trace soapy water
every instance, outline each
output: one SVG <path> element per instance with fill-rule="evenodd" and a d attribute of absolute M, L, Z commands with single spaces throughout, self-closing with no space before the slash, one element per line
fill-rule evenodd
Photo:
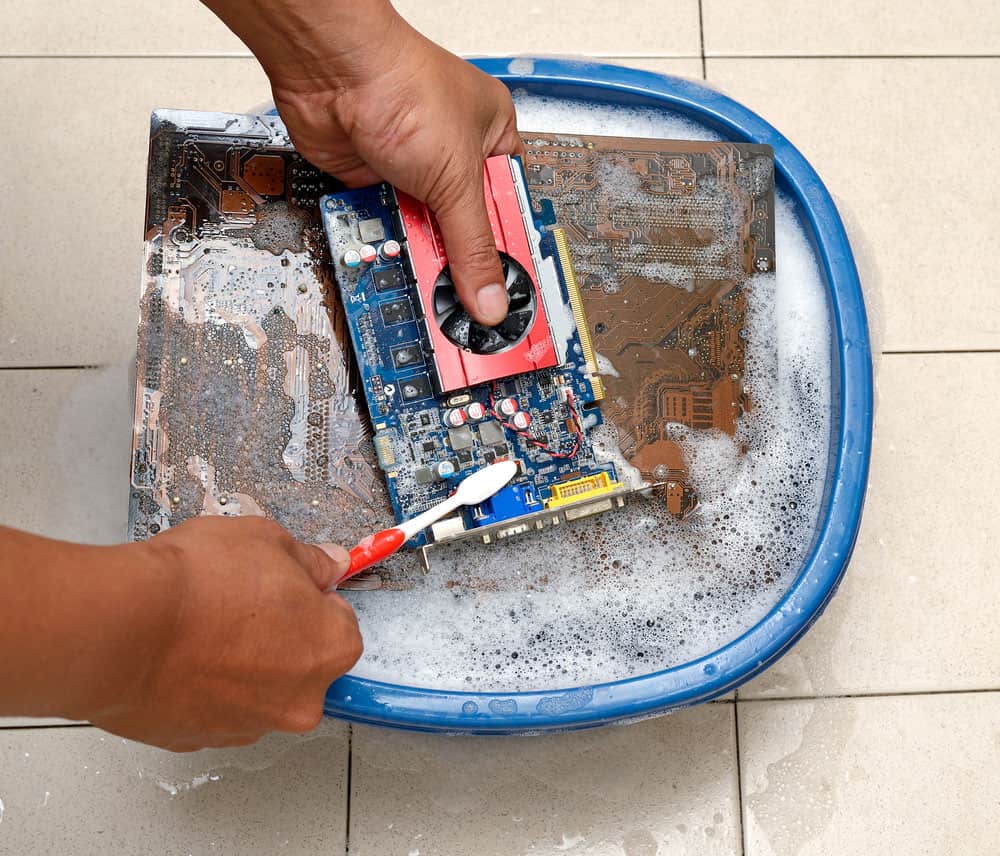
<path fill-rule="evenodd" d="M 748 285 L 746 382 L 754 408 L 739 421 L 736 436 L 672 427 L 673 435 L 683 446 L 700 505 L 686 521 L 676 521 L 656 498 L 635 498 L 623 510 L 489 546 L 468 543 L 433 549 L 431 571 L 410 590 L 347 593 L 361 624 L 366 650 L 353 675 L 437 689 L 508 692 L 589 685 L 658 671 L 711 653 L 749 629 L 771 609 L 794 579 L 813 539 L 826 477 L 830 427 L 830 321 L 821 274 L 791 199 L 779 195 L 776 201 L 777 274 L 755 277 Z M 589 105 L 515 93 L 520 128 L 564 133 L 691 139 L 719 139 L 704 127 L 665 112 Z"/>

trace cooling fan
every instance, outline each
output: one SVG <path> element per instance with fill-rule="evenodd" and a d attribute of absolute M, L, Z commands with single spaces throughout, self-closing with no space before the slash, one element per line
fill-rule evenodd
<path fill-rule="evenodd" d="M 442 394 L 496 380 L 556 366 L 565 362 L 565 336 L 553 336 L 551 307 L 558 313 L 564 309 L 559 276 L 551 256 L 543 257 L 540 248 L 540 235 L 533 220 L 523 172 L 518 162 L 504 156 L 487 159 L 484 171 L 484 193 L 495 243 L 499 252 L 510 302 L 510 312 L 501 324 L 491 328 L 476 324 L 458 302 L 443 242 L 435 217 L 424 203 L 396 190 L 398 210 L 423 321 L 425 347 L 429 354 L 436 388 Z"/>
<path fill-rule="evenodd" d="M 522 340 L 534 321 L 535 313 L 535 292 L 530 277 L 523 267 L 511 257 L 501 253 L 500 257 L 509 303 L 508 314 L 500 324 L 488 327 L 473 321 L 465 308 L 460 304 L 448 266 L 443 270 L 436 280 L 433 295 L 434 320 L 448 340 L 463 349 L 479 356 L 500 353 L 516 345 Z"/>

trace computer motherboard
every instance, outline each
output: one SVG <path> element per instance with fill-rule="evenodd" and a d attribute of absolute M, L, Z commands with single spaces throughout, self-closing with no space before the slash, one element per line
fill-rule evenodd
<path fill-rule="evenodd" d="M 504 456 L 519 460 L 519 476 L 502 496 L 431 533 L 431 540 L 503 537 L 574 516 L 614 508 L 629 491 L 657 492 L 678 517 L 689 513 L 698 501 L 667 423 L 729 431 L 750 403 L 743 389 L 745 282 L 754 272 L 774 270 L 773 163 L 767 146 L 526 134 L 527 162 L 496 159 L 487 165 L 486 192 L 499 201 L 491 211 L 512 311 L 499 328 L 477 328 L 459 306 L 433 219 L 422 205 L 386 185 L 350 192 L 297 155 L 279 118 L 162 110 L 152 116 L 128 535 L 141 540 L 197 514 L 261 514 L 274 518 L 302 540 L 352 543 L 443 496 L 463 472 Z"/>

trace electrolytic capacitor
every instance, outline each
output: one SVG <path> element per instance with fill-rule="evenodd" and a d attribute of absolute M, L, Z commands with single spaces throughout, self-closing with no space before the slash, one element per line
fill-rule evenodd
<path fill-rule="evenodd" d="M 398 241 L 392 240 L 386 240 L 381 246 L 380 251 L 383 258 L 390 259 L 394 259 L 399 257 L 401 253 L 401 247 Z"/>
<path fill-rule="evenodd" d="M 473 421 L 481 421 L 486 415 L 486 410 L 483 404 L 475 401 L 466 406 L 466 413 L 469 419 Z"/>
<path fill-rule="evenodd" d="M 513 416 L 511 422 L 514 428 L 520 431 L 526 430 L 530 427 L 531 421 L 530 415 L 525 411 L 518 411 Z"/>
<path fill-rule="evenodd" d="M 343 264 L 347 267 L 352 269 L 357 268 L 361 265 L 362 261 L 360 253 L 354 249 L 345 251 L 343 258 Z"/>
<path fill-rule="evenodd" d="M 501 400 L 497 405 L 497 411 L 504 417 L 509 418 L 515 414 L 518 411 L 519 407 L 517 400 L 512 397 L 508 397 Z"/>
<path fill-rule="evenodd" d="M 453 462 L 449 460 L 445 460 L 436 464 L 434 468 L 434 472 L 437 478 L 441 480 L 445 480 L 452 477 L 456 474 L 457 470 Z"/>
<path fill-rule="evenodd" d="M 359 254 L 362 262 L 369 264 L 373 263 L 377 258 L 377 252 L 374 246 L 366 245 L 362 246 Z"/>
<path fill-rule="evenodd" d="M 445 417 L 445 423 L 450 427 L 456 428 L 465 424 L 467 419 L 465 410 L 461 408 L 455 408 L 446 412 Z"/>

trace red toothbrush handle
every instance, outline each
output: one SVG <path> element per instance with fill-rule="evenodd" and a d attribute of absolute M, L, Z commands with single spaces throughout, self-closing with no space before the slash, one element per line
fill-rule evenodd
<path fill-rule="evenodd" d="M 400 528 L 391 528 L 376 533 L 364 539 L 350 551 L 350 567 L 348 571 L 339 582 L 346 580 L 373 565 L 397 551 L 407 539 L 405 534 Z"/>

